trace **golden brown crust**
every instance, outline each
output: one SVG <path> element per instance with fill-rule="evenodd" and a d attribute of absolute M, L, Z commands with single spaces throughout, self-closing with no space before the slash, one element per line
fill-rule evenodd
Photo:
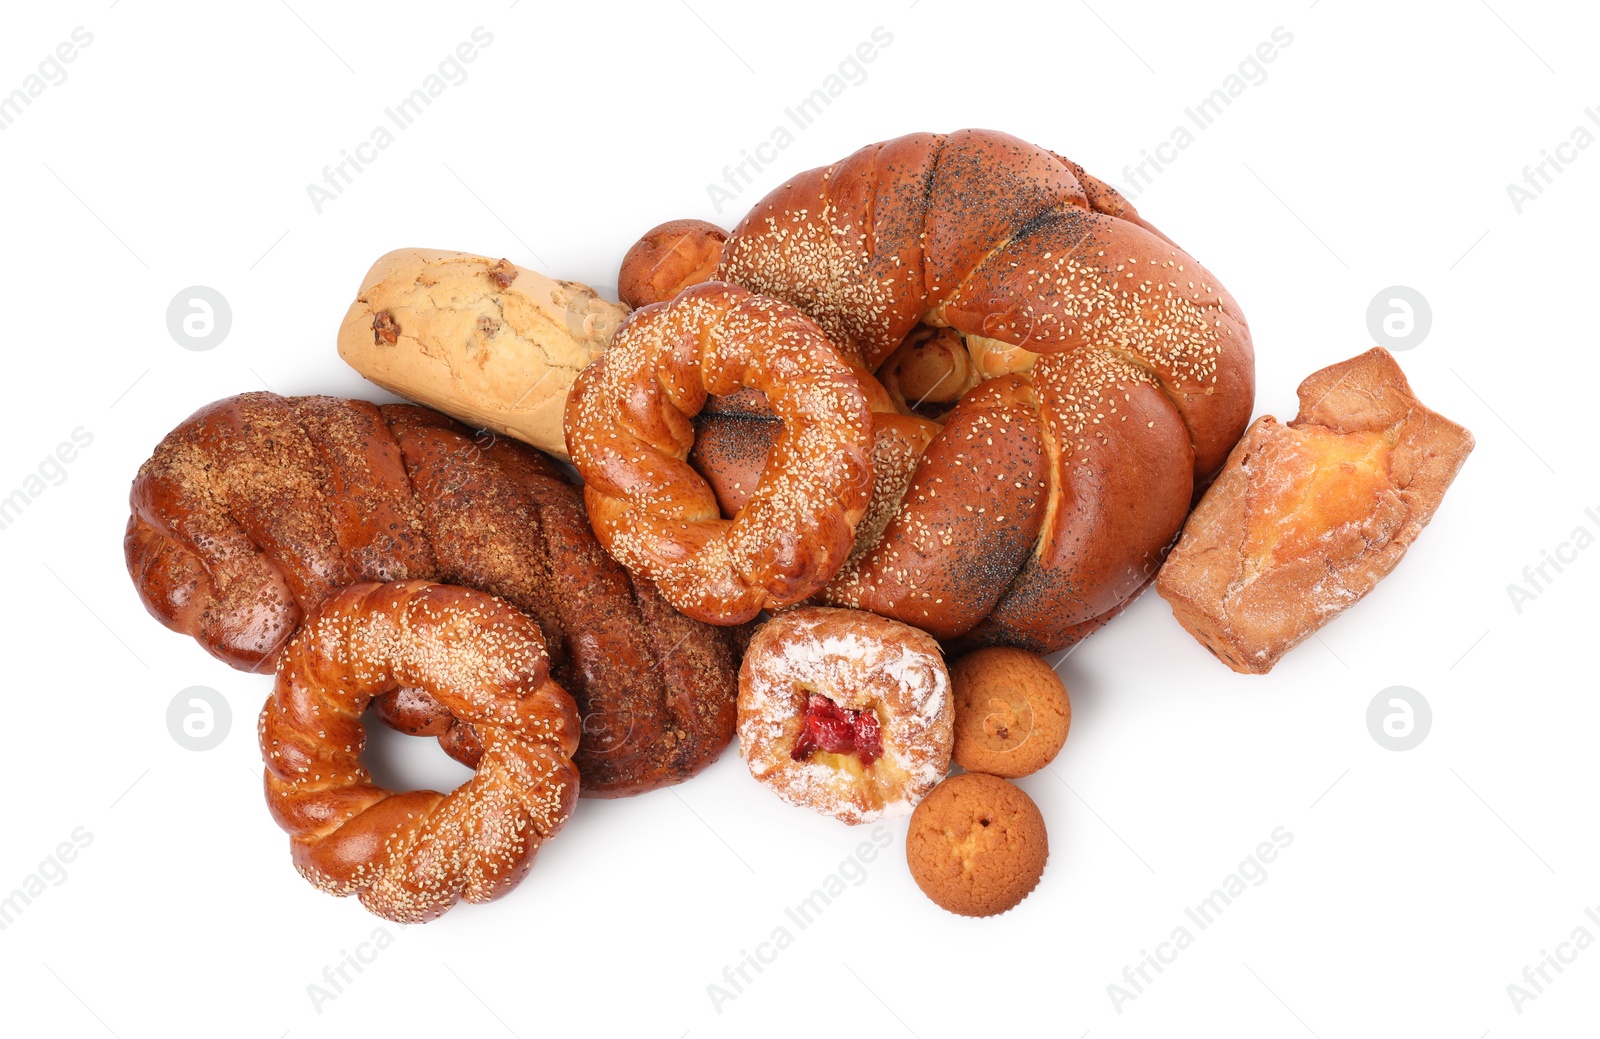
<path fill-rule="evenodd" d="M 1004 913 L 1028 897 L 1042 877 L 1048 855 L 1048 840 L 1042 815 L 1030 797 L 1016 785 L 994 776 L 969 772 L 946 779 L 923 800 L 911 818 L 906 845 L 907 862 L 915 882 L 932 901 L 954 914 L 983 917 Z"/>
<path fill-rule="evenodd" d="M 648 231 L 626 254 L 620 268 L 618 289 L 620 297 L 628 306 L 638 309 L 651 304 L 670 300 L 689 287 L 712 279 L 721 260 L 723 246 L 728 236 L 724 229 L 701 220 L 680 219 L 666 222 Z"/>
<path fill-rule="evenodd" d="M 1197 476 L 1215 471 L 1249 419 L 1254 369 L 1248 331 L 1238 307 L 1209 273 L 1146 224 L 1102 182 L 1081 182 L 1074 166 L 1037 147 L 995 131 L 965 130 L 946 135 L 917 134 L 870 146 L 832 166 L 803 173 L 762 200 L 733 231 L 718 276 L 791 301 L 814 318 L 847 355 L 856 351 L 872 371 L 928 313 L 965 334 L 998 339 L 1042 354 L 1087 349 L 1125 354 L 1157 378 L 1193 435 Z"/>
<path fill-rule="evenodd" d="M 570 637 L 565 668 L 582 716 L 584 740 L 575 757 L 590 796 L 626 797 L 689 778 L 713 762 L 728 743 L 734 727 L 737 663 L 728 635 L 674 611 L 647 579 L 631 576 L 604 552 L 590 531 L 580 490 L 561 479 L 528 473 L 522 483 L 538 506 L 548 558 L 559 563 L 560 590 L 554 604 Z M 498 444 L 490 452 L 513 450 L 509 444 Z"/>
<path fill-rule="evenodd" d="M 329 561 L 337 555 L 322 490 L 326 483 L 323 465 L 281 399 L 269 394 L 247 394 L 206 405 L 168 435 L 140 471 L 131 491 L 132 520 L 125 542 L 127 562 L 150 612 L 168 625 L 194 634 L 210 652 L 236 668 L 268 670 L 277 652 L 301 622 L 303 600 L 318 600 L 359 576 Z M 281 528 L 272 523 L 276 510 L 288 514 Z"/>
<path fill-rule="evenodd" d="M 536 619 L 551 645 L 565 647 L 570 635 L 563 624 L 555 603 L 562 593 L 547 553 L 543 550 L 536 506 L 519 482 L 505 478 L 502 467 L 486 456 L 480 444 L 467 441 L 458 431 L 431 423 L 435 414 L 412 405 L 386 405 L 381 409 L 406 460 L 415 499 L 438 561 L 437 580 L 474 588 L 502 597 Z"/>
<path fill-rule="evenodd" d="M 563 826 L 577 803 L 579 776 L 569 757 L 577 747 L 579 721 L 572 699 L 550 679 L 549 662 L 537 625 L 510 605 L 476 591 L 422 582 L 354 585 L 323 603 L 284 652 L 273 693 L 260 714 L 259 732 L 268 807 L 276 823 L 291 835 L 291 858 L 301 875 L 324 891 L 341 896 L 355 894 L 376 915 L 404 923 L 426 922 L 441 915 L 459 900 L 486 902 L 508 893 L 527 872 L 540 846 Z M 454 720 L 468 724 L 481 744 L 474 777 L 448 796 L 426 791 L 397 794 L 374 785 L 360 758 L 366 735 L 360 719 L 371 699 L 399 688 L 420 688 Z"/>
<path fill-rule="evenodd" d="M 925 415 L 940 416 L 966 393 L 976 387 L 983 375 L 963 338 L 952 329 L 918 324 L 876 373 L 900 410 Z"/>
<path fill-rule="evenodd" d="M 868 146 L 837 163 L 800 174 L 764 198 L 728 237 L 717 277 L 787 300 L 815 320 L 847 359 L 879 374 L 901 406 L 936 403 L 943 419 L 945 384 L 1018 376 L 1035 384 L 1037 421 L 1028 433 L 1008 432 L 1002 453 L 1043 450 L 1044 512 L 1031 553 L 1009 554 L 972 578 L 971 606 L 927 619 L 943 636 L 1050 651 L 1064 647 L 1119 609 L 1156 572 L 1195 494 L 1216 471 L 1248 422 L 1253 403 L 1254 362 L 1249 332 L 1238 306 L 1210 274 L 1140 216 L 1117 192 L 1067 159 L 999 132 L 966 129 L 952 134 L 916 134 Z M 919 622 L 928 588 L 921 574 L 911 574 L 874 600 L 844 599 Z M 997 481 L 981 469 L 959 479 L 954 469 L 939 473 L 947 500 L 978 507 Z M 703 453 L 703 469 L 753 466 L 756 427 L 739 426 L 728 451 Z M 958 537 L 940 554 L 921 548 L 923 569 L 958 572 L 987 547 Z M 967 359 L 946 349 L 955 333 L 966 337 Z M 935 439 L 931 455 L 948 454 Z"/>
<path fill-rule="evenodd" d="M 1193 494 L 1191 455 L 1184 427 L 1150 375 L 1139 367 L 1098 353 L 1044 355 L 1035 365 L 1031 382 L 1042 412 L 1050 484 L 1049 505 L 1035 549 L 986 617 L 965 635 L 965 645 L 1004 644 L 1047 654 L 1071 643 L 1073 629 L 1114 612 L 1130 600 L 1158 570 L 1187 513 Z"/>
<path fill-rule="evenodd" d="M 870 412 L 862 384 L 810 321 L 789 305 L 713 281 L 636 313 L 621 327 L 609 351 L 580 376 L 567 405 L 567 442 L 575 465 L 582 474 L 590 519 L 602 546 L 632 573 L 651 579 L 674 606 L 695 619 L 721 624 L 742 623 L 766 608 L 792 604 L 814 594 L 843 564 L 872 489 Z M 711 395 L 726 395 L 742 388 L 759 389 L 783 424 L 762 479 L 733 520 L 723 520 L 715 494 L 686 460 L 694 441 L 693 420 Z"/>
<path fill-rule="evenodd" d="M 588 796 L 621 796 L 680 781 L 709 764 L 733 738 L 737 657 L 729 634 L 676 615 L 647 581 L 632 579 L 596 544 L 578 491 L 546 457 L 516 441 L 471 432 L 443 415 L 416 406 L 253 394 L 211 404 L 165 437 L 134 483 L 126 548 L 130 573 L 151 614 L 237 668 L 266 670 L 307 613 L 351 581 L 443 580 L 499 595 L 539 622 L 559 680 L 580 703 L 586 738 L 576 755 Z M 471 765 L 482 750 L 468 725 L 453 725 L 423 693 L 381 695 L 377 707 L 386 721 L 434 732 L 451 755 Z"/>
<path fill-rule="evenodd" d="M 954 763 L 967 770 L 1011 779 L 1029 775 L 1047 766 L 1061 750 L 1070 729 L 1071 711 L 1067 690 L 1056 672 L 1044 658 L 1024 650 L 999 646 L 981 649 L 958 658 L 950 667 L 955 713 Z"/>
<path fill-rule="evenodd" d="M 941 427 L 935 423 L 915 416 L 874 411 L 873 489 L 867 510 L 857 527 L 856 538 L 846 565 L 829 585 L 830 589 L 855 572 L 861 560 L 880 543 L 889 525 L 898 514 L 926 449 L 940 435 Z M 827 588 L 821 598 L 830 597 Z"/>
<path fill-rule="evenodd" d="M 400 248 L 379 258 L 368 272 L 342 324 L 337 342 L 341 357 L 363 376 L 396 394 L 440 410 L 479 428 L 503 433 L 564 459 L 563 412 L 566 396 L 579 372 L 605 349 L 627 308 L 600 298 L 592 289 L 574 282 L 556 280 L 501 259 L 440 250 Z"/>
<path fill-rule="evenodd" d="M 712 399 L 695 422 L 695 444 L 687 460 L 712 488 L 724 518 L 731 518 L 747 503 L 758 484 L 782 425 L 769 408 L 735 397 Z M 857 525 L 850 560 L 854 560 L 878 543 L 884 529 L 899 508 L 921 455 L 940 432 L 940 425 L 919 417 L 873 408 L 874 435 L 871 462 L 874 478 L 868 508 Z"/>
<path fill-rule="evenodd" d="M 404 457 L 382 409 L 372 403 L 316 395 L 293 400 L 293 413 L 322 464 L 326 479 L 323 488 L 339 549 L 354 574 L 376 581 L 404 580 L 416 574 L 437 572 L 438 562 L 429 539 L 419 536 L 424 523 Z"/>
<path fill-rule="evenodd" d="M 1046 500 L 1045 466 L 1032 393 L 1024 380 L 1014 376 L 989 381 L 962 399 L 918 461 L 900 504 L 875 544 L 866 546 L 824 590 L 824 599 L 832 604 L 868 610 L 921 627 L 942 640 L 964 634 L 993 610 L 1008 581 L 1035 547 Z M 979 497 L 958 490 L 963 483 L 982 487 Z"/>
<path fill-rule="evenodd" d="M 1157 587 L 1185 628 L 1236 672 L 1265 673 L 1290 649 L 1370 591 L 1397 564 L 1433 514 L 1473 446 L 1472 434 L 1418 402 L 1394 358 L 1380 347 L 1366 353 L 1310 375 L 1299 387 L 1300 415 L 1285 427 L 1268 415 L 1256 420 L 1233 451 L 1224 469 L 1194 511 L 1158 579 Z"/>

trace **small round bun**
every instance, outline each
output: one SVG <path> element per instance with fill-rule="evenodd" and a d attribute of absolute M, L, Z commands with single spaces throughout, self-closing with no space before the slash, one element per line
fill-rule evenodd
<path fill-rule="evenodd" d="M 910 820 L 906 850 L 909 869 L 921 890 L 940 907 L 960 915 L 982 917 L 1005 913 L 1029 895 L 1041 879 L 1049 852 L 1044 820 L 1033 800 L 1020 788 L 999 777 L 968 772 L 943 781 L 918 805 Z"/>
<path fill-rule="evenodd" d="M 686 288 L 712 279 L 721 260 L 723 245 L 728 236 L 725 230 L 705 221 L 689 219 L 667 221 L 650 230 L 629 249 L 619 270 L 619 296 L 629 306 L 635 309 L 672 299 Z"/>
<path fill-rule="evenodd" d="M 1063 745 L 1070 727 L 1071 711 L 1067 690 L 1050 664 L 1036 653 L 1009 647 L 988 647 L 959 658 L 950 668 L 955 710 L 954 762 L 966 770 L 1013 779 L 1033 773 L 1050 764 Z"/>

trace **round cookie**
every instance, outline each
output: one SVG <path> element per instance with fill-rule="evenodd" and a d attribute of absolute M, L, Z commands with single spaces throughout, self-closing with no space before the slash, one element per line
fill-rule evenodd
<path fill-rule="evenodd" d="M 1063 745 L 1070 727 L 1071 709 L 1067 690 L 1050 664 L 1037 654 L 1011 647 L 988 647 L 959 658 L 950 668 L 955 713 L 953 761 L 965 770 L 1012 779 L 1030 774 L 1050 764 Z"/>
<path fill-rule="evenodd" d="M 907 862 L 915 882 L 932 901 L 952 913 L 980 917 L 1001 914 L 1021 902 L 1038 885 L 1049 853 L 1043 817 L 1026 792 L 1002 778 L 967 772 L 944 780 L 920 803 L 911 816 L 906 846 Z"/>

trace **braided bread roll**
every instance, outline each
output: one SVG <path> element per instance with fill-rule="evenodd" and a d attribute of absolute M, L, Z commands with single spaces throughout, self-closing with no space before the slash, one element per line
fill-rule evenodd
<path fill-rule="evenodd" d="M 1211 274 L 1143 219 L 1117 192 L 1066 158 L 999 132 L 966 129 L 952 134 L 916 134 L 868 146 L 838 163 L 801 174 L 766 196 L 729 236 L 707 224 L 691 246 L 681 225 L 671 240 L 677 255 L 722 245 L 717 277 L 790 302 L 814 319 L 846 358 L 872 372 L 932 326 L 962 335 L 976 373 L 947 362 L 950 378 L 972 384 L 941 417 L 945 431 L 929 445 L 884 531 L 821 596 L 827 602 L 872 610 L 969 645 L 1012 644 L 1043 652 L 1062 648 L 1099 625 L 1147 585 L 1182 525 L 1194 495 L 1217 471 L 1250 419 L 1255 367 L 1249 331 L 1239 307 Z M 903 356 L 880 371 L 893 393 L 908 379 L 923 388 L 940 383 L 939 357 L 924 350 L 921 358 Z M 625 258 L 621 284 L 671 290 L 635 270 L 670 272 L 649 235 Z"/>
<path fill-rule="evenodd" d="M 369 911 L 400 923 L 435 919 L 458 901 L 486 902 L 504 895 L 523 879 L 542 843 L 562 827 L 575 807 L 580 777 L 570 758 L 578 746 L 579 719 L 572 699 L 550 678 L 549 661 L 537 624 L 505 602 L 472 590 L 418 582 L 355 585 L 324 602 L 283 652 L 273 693 L 262 708 L 258 728 L 268 806 L 276 823 L 291 835 L 291 859 L 302 877 L 338 897 L 356 893 Z M 371 699 L 402 687 L 420 688 L 452 715 L 472 724 L 483 749 L 474 777 L 448 796 L 426 790 L 398 793 L 376 786 L 358 758 L 366 740 L 361 717 Z"/>
<path fill-rule="evenodd" d="M 340 590 L 359 581 L 436 580 L 495 594 L 538 621 L 557 680 L 576 697 L 583 719 L 583 741 L 576 755 L 587 796 L 623 796 L 686 780 L 715 759 L 732 739 L 737 683 L 732 633 L 698 623 L 672 610 L 648 579 L 631 576 L 595 543 L 578 489 L 542 454 L 516 441 L 472 433 L 444 415 L 413 405 L 377 405 L 357 400 L 250 393 L 208 404 L 166 436 L 134 480 L 125 546 L 128 570 L 148 610 L 168 628 L 192 636 L 214 655 L 240 670 L 269 671 L 305 617 Z M 469 725 L 459 725 L 423 692 L 401 690 L 378 699 L 382 719 L 407 732 L 438 736 L 446 751 L 471 767 L 483 750 Z"/>

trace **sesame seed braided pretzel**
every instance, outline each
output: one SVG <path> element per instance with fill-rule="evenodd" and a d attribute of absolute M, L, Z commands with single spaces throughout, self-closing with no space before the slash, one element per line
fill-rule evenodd
<path fill-rule="evenodd" d="M 1069 160 L 1002 132 L 966 129 L 948 134 L 914 134 L 867 146 L 837 163 L 798 174 L 759 202 L 731 233 L 703 222 L 679 221 L 649 233 L 629 252 L 618 278 L 637 307 L 657 292 L 677 292 L 720 254 L 713 276 L 789 302 L 815 321 L 848 360 L 877 375 L 898 401 L 942 422 L 876 541 L 864 545 L 821 598 L 915 624 L 944 640 L 1018 645 L 1043 652 L 1061 649 L 1098 627 L 1147 585 L 1184 522 L 1195 493 L 1218 471 L 1248 422 L 1253 407 L 1254 361 L 1249 329 L 1236 302 L 1209 272 L 1141 217 L 1116 191 Z M 743 419 L 741 455 L 704 456 L 702 470 L 725 499 L 763 455 L 749 447 L 756 423 Z M 709 412 L 698 435 L 709 442 L 729 420 Z"/>
<path fill-rule="evenodd" d="M 568 400 L 565 426 L 570 455 L 584 479 L 588 515 L 601 545 L 632 572 L 651 579 L 672 605 L 696 620 L 729 625 L 746 621 L 765 608 L 793 604 L 817 592 L 845 562 L 872 491 L 873 424 L 866 395 L 855 373 L 810 320 L 789 305 L 730 285 L 709 281 L 665 303 L 636 311 L 620 328 L 609 350 L 580 375 Z M 692 421 L 712 394 L 727 395 L 743 388 L 760 390 L 781 424 L 758 484 L 731 520 L 725 520 L 710 486 L 686 461 L 695 439 Z"/>
<path fill-rule="evenodd" d="M 203 407 L 164 436 L 133 482 L 124 547 L 135 589 L 152 616 L 235 668 L 269 673 L 305 617 L 343 588 L 359 582 L 417 580 L 474 588 L 500 597 L 538 622 L 556 682 L 573 695 L 585 720 L 577 762 L 585 797 L 621 797 L 684 781 L 713 762 L 733 738 L 737 659 L 735 633 L 678 615 L 647 580 L 630 575 L 600 547 L 584 511 L 582 491 L 547 456 L 513 439 L 475 432 L 440 413 L 413 405 L 257 392 L 226 398 Z M 438 736 L 446 753 L 472 768 L 478 752 L 469 732 L 423 694 L 401 690 L 379 698 L 377 717 L 402 731 Z"/>
<path fill-rule="evenodd" d="M 578 799 L 578 772 L 570 759 L 580 740 L 575 702 L 549 678 L 549 660 L 537 623 L 498 598 L 471 589 L 414 581 L 356 584 L 325 602 L 287 646 L 279 661 L 275 688 L 258 721 L 268 806 L 276 823 L 290 835 L 294 867 L 316 887 L 341 897 L 355 893 L 370 912 L 401 923 L 424 922 L 441 915 L 459 900 L 486 902 L 509 892 L 526 874 L 541 844 L 564 825 Z M 426 790 L 397 793 L 376 786 L 358 758 L 366 741 L 361 716 L 372 699 L 400 687 L 421 688 L 459 720 L 471 725 L 483 750 L 473 778 L 448 795 Z"/>

